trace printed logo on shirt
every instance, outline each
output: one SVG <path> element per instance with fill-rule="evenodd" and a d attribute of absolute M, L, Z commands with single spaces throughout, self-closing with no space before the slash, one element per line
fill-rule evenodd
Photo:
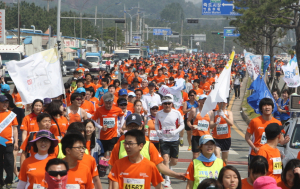
<path fill-rule="evenodd" d="M 127 173 L 121 172 L 120 175 L 129 175 L 129 173 Z"/>
<path fill-rule="evenodd" d="M 34 170 L 36 170 L 36 168 L 29 168 L 28 172 Z"/>
<path fill-rule="evenodd" d="M 106 117 L 108 115 L 102 115 L 102 117 Z"/>
<path fill-rule="evenodd" d="M 30 123 L 30 125 L 36 125 L 34 123 Z"/>
<path fill-rule="evenodd" d="M 258 127 L 258 129 L 266 129 L 263 127 Z"/>
<path fill-rule="evenodd" d="M 145 173 L 140 173 L 140 176 L 146 177 L 150 177 Z"/>
<path fill-rule="evenodd" d="M 82 179 L 80 178 L 75 178 L 75 181 L 79 183 L 83 183 Z"/>

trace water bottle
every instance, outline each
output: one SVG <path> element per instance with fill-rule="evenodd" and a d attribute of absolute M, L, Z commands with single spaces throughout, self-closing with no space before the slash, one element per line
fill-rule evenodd
<path fill-rule="evenodd" d="M 145 125 L 145 136 L 149 137 L 147 136 L 149 136 L 149 131 L 148 133 L 149 127 L 148 125 Z"/>

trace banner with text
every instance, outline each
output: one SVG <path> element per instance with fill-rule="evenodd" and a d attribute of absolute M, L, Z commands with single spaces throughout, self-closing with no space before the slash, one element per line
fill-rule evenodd
<path fill-rule="evenodd" d="M 298 67 L 296 55 L 290 61 L 287 65 L 282 66 L 282 69 L 284 73 L 284 78 L 283 78 L 286 83 L 288 87 L 296 88 L 296 87 L 300 86 L 299 68 Z"/>
<path fill-rule="evenodd" d="M 244 50 L 245 61 L 247 68 L 247 69 L 249 76 L 255 80 L 260 73 L 261 71 L 262 56 L 260 55 L 255 55 Z"/>

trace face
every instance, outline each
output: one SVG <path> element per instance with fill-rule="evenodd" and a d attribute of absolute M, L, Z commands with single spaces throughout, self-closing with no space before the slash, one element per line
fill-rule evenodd
<path fill-rule="evenodd" d="M 195 99 L 195 95 L 196 94 L 192 93 L 189 95 L 189 99 L 192 101 L 196 100 Z"/>
<path fill-rule="evenodd" d="M 209 141 L 199 147 L 201 148 L 201 153 L 208 156 L 213 154 L 215 149 L 215 143 L 213 141 Z"/>
<path fill-rule="evenodd" d="M 5 102 L 0 102 L 0 110 L 2 111 L 6 111 L 9 105 L 9 101 L 3 101 Z"/>
<path fill-rule="evenodd" d="M 84 83 L 80 82 L 77 83 L 77 88 L 79 88 L 84 87 Z"/>
<path fill-rule="evenodd" d="M 36 115 L 37 114 L 41 113 L 43 106 L 44 105 L 40 102 L 36 102 L 33 107 L 33 111 Z"/>
<path fill-rule="evenodd" d="M 121 108 L 123 112 L 126 112 L 127 108 L 127 103 L 125 103 L 117 105 L 120 107 L 118 108 Z"/>
<path fill-rule="evenodd" d="M 115 88 L 114 87 L 110 87 L 108 90 L 109 93 L 114 94 L 115 92 Z"/>
<path fill-rule="evenodd" d="M 128 88 L 128 84 L 121 84 L 121 88 L 123 89 L 127 89 Z"/>
<path fill-rule="evenodd" d="M 90 100 L 92 96 L 91 97 L 91 92 L 90 91 L 86 91 L 85 99 L 89 101 Z"/>
<path fill-rule="evenodd" d="M 277 92 L 273 92 L 272 95 L 274 99 L 278 99 L 278 95 Z"/>
<path fill-rule="evenodd" d="M 193 82 L 193 85 L 196 89 L 199 85 L 197 82 Z"/>
<path fill-rule="evenodd" d="M 130 96 L 129 98 L 128 96 L 128 101 L 129 101 L 133 103 L 136 99 L 136 97 Z"/>
<path fill-rule="evenodd" d="M 40 122 L 38 122 L 39 129 L 42 130 L 50 130 L 51 124 L 51 119 L 48 117 L 43 118 Z"/>
<path fill-rule="evenodd" d="M 142 95 L 143 94 L 139 91 L 138 91 L 134 94 L 136 94 L 136 99 L 139 100 L 141 99 Z"/>
<path fill-rule="evenodd" d="M 147 87 L 147 83 L 148 84 L 146 81 L 142 81 L 142 86 L 143 88 Z"/>
<path fill-rule="evenodd" d="M 137 102 L 135 106 L 134 107 L 136 113 L 140 113 L 142 109 L 142 103 L 141 102 Z"/>
<path fill-rule="evenodd" d="M 201 105 L 203 105 L 205 102 L 206 98 L 203 99 L 199 100 L 198 99 L 198 103 Z"/>
<path fill-rule="evenodd" d="M 170 102 L 165 102 L 164 104 L 163 102 L 163 107 L 164 111 L 168 112 L 171 111 L 172 105 L 172 103 Z"/>
<path fill-rule="evenodd" d="M 238 186 L 238 177 L 234 171 L 230 170 L 226 170 L 224 174 L 222 182 L 223 182 L 224 188 L 229 189 L 236 189 Z"/>
<path fill-rule="evenodd" d="M 65 110 L 62 104 L 59 109 L 61 112 L 64 112 Z"/>
<path fill-rule="evenodd" d="M 95 130 L 95 129 L 94 125 L 90 122 L 88 124 L 87 122 L 86 129 L 86 135 L 89 135 L 87 136 L 91 135 L 92 135 L 92 134 Z"/>
<path fill-rule="evenodd" d="M 121 95 L 120 98 L 126 98 L 124 99 L 128 100 L 128 95 Z"/>
<path fill-rule="evenodd" d="M 282 97 L 283 99 L 287 99 L 288 98 L 288 94 L 289 93 L 286 92 L 282 93 Z"/>
<path fill-rule="evenodd" d="M 66 149 L 67 154 L 71 156 L 73 158 L 78 160 L 82 160 L 85 150 L 84 144 L 82 142 L 78 141 L 77 142 L 76 141 L 71 149 L 69 148 Z"/>
<path fill-rule="evenodd" d="M 77 96 L 79 97 L 76 97 L 74 101 L 71 102 L 76 106 L 80 107 L 83 102 L 83 98 L 81 96 Z"/>
<path fill-rule="evenodd" d="M 294 183 L 294 173 L 293 169 L 286 172 L 286 178 L 287 184 L 289 187 L 293 187 Z"/>
<path fill-rule="evenodd" d="M 131 136 L 126 136 L 125 139 L 124 145 L 128 156 L 131 157 L 129 156 L 134 156 L 139 154 L 141 149 L 142 149 L 143 145 L 143 144 L 138 145 L 135 137 Z"/>
<path fill-rule="evenodd" d="M 156 106 L 155 106 L 151 108 L 150 111 L 150 112 L 152 116 L 156 116 L 157 113 L 159 108 Z"/>
<path fill-rule="evenodd" d="M 105 101 L 104 104 L 106 110 L 110 110 L 112 108 L 113 102 L 114 101 Z"/>
<path fill-rule="evenodd" d="M 51 141 L 49 139 L 45 138 L 42 138 L 36 141 L 36 145 L 38 149 L 38 152 L 48 152 L 48 148 L 49 149 L 51 145 Z"/>
<path fill-rule="evenodd" d="M 49 171 L 57 171 L 58 172 L 66 170 L 66 166 L 64 164 L 61 164 L 57 165 L 53 165 L 49 166 L 48 171 L 47 169 L 47 173 Z M 58 175 L 54 178 L 61 179 L 61 177 L 62 176 Z"/>
<path fill-rule="evenodd" d="M 94 79 L 93 82 L 94 84 L 98 84 L 99 80 L 98 79 Z"/>
<path fill-rule="evenodd" d="M 91 82 L 92 81 L 92 77 L 89 75 L 86 76 L 86 81 Z"/>
<path fill-rule="evenodd" d="M 154 86 L 148 86 L 149 92 L 153 92 L 155 88 Z"/>
<path fill-rule="evenodd" d="M 265 176 L 266 174 L 257 173 L 253 173 L 253 172 L 254 171 L 250 170 L 250 175 L 249 176 L 253 183 L 258 177 L 262 176 Z M 267 173 L 267 170 L 264 172 Z"/>
<path fill-rule="evenodd" d="M 266 115 L 268 115 L 272 114 L 272 105 L 265 105 L 263 106 L 262 107 L 262 113 Z"/>

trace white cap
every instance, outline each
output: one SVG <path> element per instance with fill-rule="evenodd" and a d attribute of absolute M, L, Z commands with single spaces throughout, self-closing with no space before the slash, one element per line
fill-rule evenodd
<path fill-rule="evenodd" d="M 197 95 L 197 100 L 201 100 L 208 97 L 206 96 L 208 95 L 203 94 L 201 95 Z"/>
<path fill-rule="evenodd" d="M 159 105 L 155 102 L 150 102 L 150 108 L 152 108 L 156 106 L 157 108 L 158 106 Z"/>
<path fill-rule="evenodd" d="M 85 68 L 85 71 L 89 71 L 89 69 L 87 68 Z"/>
<path fill-rule="evenodd" d="M 168 94 L 162 97 L 162 103 L 169 102 L 173 103 L 173 95 L 172 94 Z"/>
<path fill-rule="evenodd" d="M 129 91 L 128 96 L 131 96 L 136 97 L 136 94 L 134 92 L 130 92 Z"/>

